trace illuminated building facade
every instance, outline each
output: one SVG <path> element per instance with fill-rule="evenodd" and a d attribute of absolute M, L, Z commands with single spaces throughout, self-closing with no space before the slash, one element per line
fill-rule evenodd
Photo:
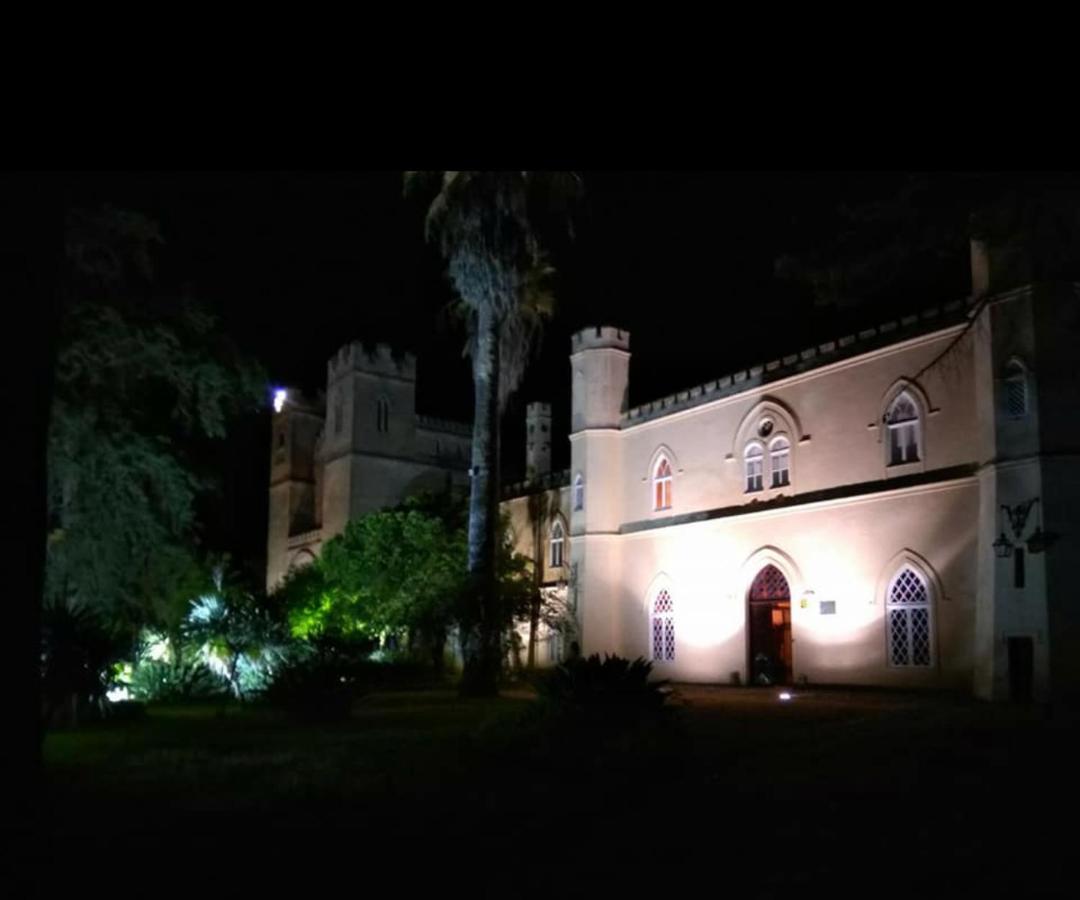
<path fill-rule="evenodd" d="M 1080 683 L 1080 622 L 1070 561 L 1079 558 L 1080 438 L 1074 354 L 1080 303 L 1075 285 L 1032 286 L 991 297 L 980 295 L 820 344 L 636 408 L 627 408 L 630 337 L 614 327 L 587 328 L 572 337 L 571 490 L 580 492 L 568 511 L 570 586 L 583 651 L 651 658 L 659 675 L 679 681 L 865 685 L 966 690 L 985 698 L 1047 698 L 1052 691 L 1074 692 Z"/>
<path fill-rule="evenodd" d="M 290 569 L 314 560 L 325 542 L 343 531 L 347 522 L 374 510 L 393 505 L 419 491 L 466 485 L 471 442 L 471 426 L 415 414 L 416 357 L 395 354 L 383 343 L 368 351 L 357 341 L 342 347 L 327 363 L 327 390 L 311 400 L 294 388 L 276 391 L 272 431 L 267 567 L 267 590 L 275 588 Z"/>
<path fill-rule="evenodd" d="M 964 690 L 989 699 L 1046 698 L 1080 689 L 1080 619 L 1071 561 L 1080 558 L 1080 440 L 1075 353 L 1080 305 L 1076 285 L 1035 285 L 991 296 L 977 277 L 973 297 L 822 343 L 632 409 L 628 407 L 630 335 L 613 327 L 588 328 L 572 336 L 571 468 L 551 472 L 551 407 L 531 403 L 527 418 L 528 482 L 504 487 L 503 502 L 521 553 L 542 559 L 541 581 L 549 595 L 570 609 L 576 626 L 565 635 L 543 628 L 540 662 L 559 660 L 575 642 L 582 651 L 651 658 L 659 676 L 684 681 L 754 684 L 839 684 Z M 413 411 L 414 360 L 394 360 L 385 347 L 372 357 L 352 343 L 329 361 L 326 399 L 310 405 L 291 394 L 274 420 L 268 586 L 313 554 L 351 518 L 425 487 L 467 483 L 469 428 L 417 418 Z"/>

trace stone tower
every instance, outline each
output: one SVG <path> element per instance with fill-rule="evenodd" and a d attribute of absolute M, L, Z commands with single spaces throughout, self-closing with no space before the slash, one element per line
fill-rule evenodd
<path fill-rule="evenodd" d="M 1070 460 L 1080 442 L 1080 422 L 1075 414 L 1075 397 L 1069 389 L 1075 369 L 1074 343 L 1080 312 L 1076 285 L 1034 285 L 990 296 L 973 330 L 980 432 L 979 484 L 980 496 L 978 584 L 975 632 L 975 693 L 982 698 L 997 700 L 1027 694 L 1041 700 L 1056 696 L 1080 696 L 1080 660 L 1067 649 L 1080 643 L 1080 615 L 1076 608 L 1072 562 L 1080 551 L 1080 539 L 1070 525 L 1070 511 L 1080 506 L 1080 481 Z"/>
<path fill-rule="evenodd" d="M 585 498 L 580 510 L 572 503 L 570 557 L 582 651 L 587 654 L 616 645 L 615 624 L 599 604 L 589 604 L 589 596 L 600 597 L 619 581 L 617 544 L 610 539 L 618 530 L 623 517 L 619 500 L 624 477 L 619 436 L 620 421 L 628 406 L 629 333 L 615 328 L 597 326 L 583 329 L 572 336 L 570 362 L 572 370 L 571 459 L 570 481 L 573 486 L 581 476 Z"/>
<path fill-rule="evenodd" d="M 381 343 L 369 352 L 357 341 L 341 348 L 328 362 L 326 418 L 322 450 L 324 481 L 322 513 L 323 539 L 327 540 L 343 531 L 348 521 L 371 511 L 394 504 L 400 500 L 402 478 L 409 475 L 395 462 L 413 457 L 416 443 L 415 393 L 416 361 L 412 354 L 395 356 L 387 345 Z"/>
<path fill-rule="evenodd" d="M 549 403 L 535 402 L 527 404 L 526 415 L 526 482 L 548 475 L 551 470 L 551 407 Z"/>
<path fill-rule="evenodd" d="M 290 553 L 290 539 L 316 529 L 320 520 L 320 500 L 319 469 L 317 463 L 317 445 L 323 423 L 320 401 L 307 398 L 298 389 L 291 388 L 280 391 L 281 402 L 272 419 L 270 489 L 267 556 L 268 560 L 267 583 L 268 590 L 285 576 L 295 552 Z"/>

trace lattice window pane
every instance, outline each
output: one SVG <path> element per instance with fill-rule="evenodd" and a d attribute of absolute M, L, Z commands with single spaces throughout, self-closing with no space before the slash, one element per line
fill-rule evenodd
<path fill-rule="evenodd" d="M 910 567 L 905 567 L 891 583 L 888 599 L 888 635 L 890 664 L 898 666 L 931 666 L 931 643 L 930 594 L 926 581 Z"/>
<path fill-rule="evenodd" d="M 918 608 L 911 609 L 909 618 L 912 664 L 919 666 L 928 666 L 930 662 L 930 633 L 929 612 L 927 608 Z"/>
<path fill-rule="evenodd" d="M 663 661 L 675 661 L 675 636 L 674 605 L 670 593 L 666 590 L 661 590 L 657 595 L 653 603 L 651 622 L 651 654 L 653 659 Z"/>
<path fill-rule="evenodd" d="M 916 603 L 925 604 L 929 602 L 928 592 L 925 583 L 911 568 L 905 568 L 894 581 L 890 594 L 890 603 Z"/>
<path fill-rule="evenodd" d="M 756 576 L 751 586 L 750 601 L 790 601 L 790 589 L 786 578 L 778 568 L 770 564 L 765 566 Z"/>
<path fill-rule="evenodd" d="M 1005 397 L 1007 414 L 1012 417 L 1023 417 L 1027 411 L 1027 393 L 1025 379 L 1021 378 L 1010 378 L 1005 384 Z"/>
<path fill-rule="evenodd" d="M 907 624 L 909 611 L 904 609 L 891 609 L 889 613 L 889 629 L 890 661 L 892 665 L 900 666 L 909 665 Z"/>

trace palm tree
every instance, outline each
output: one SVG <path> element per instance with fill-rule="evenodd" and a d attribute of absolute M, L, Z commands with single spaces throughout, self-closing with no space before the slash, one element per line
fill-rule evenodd
<path fill-rule="evenodd" d="M 548 214 L 565 212 L 567 202 L 578 195 L 580 180 L 574 173 L 504 172 L 446 172 L 405 172 L 405 192 L 424 191 L 435 194 L 426 214 L 425 229 L 427 240 L 436 240 L 448 266 L 448 275 L 467 312 L 475 395 L 468 536 L 468 566 L 471 579 L 472 615 L 462 625 L 462 647 L 465 660 L 461 689 L 463 694 L 477 696 L 496 694 L 501 655 L 501 620 L 495 573 L 498 497 L 499 426 L 501 407 L 523 373 L 526 349 L 535 342 L 537 321 L 526 299 L 547 267 L 539 235 Z"/>

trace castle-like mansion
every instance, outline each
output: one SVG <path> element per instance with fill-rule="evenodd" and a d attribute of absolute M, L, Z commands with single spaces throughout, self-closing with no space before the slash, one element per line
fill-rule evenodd
<path fill-rule="evenodd" d="M 530 481 L 503 491 L 521 553 L 543 555 L 543 582 L 568 600 L 581 650 L 651 658 L 659 675 L 681 681 L 728 683 L 816 683 L 960 689 L 985 698 L 1043 698 L 1080 689 L 1080 607 L 1071 563 L 1080 557 L 1080 428 L 1076 352 L 1080 306 L 1077 285 L 1035 285 L 987 298 L 976 286 L 976 296 L 809 347 L 635 408 L 627 408 L 630 335 L 613 327 L 588 328 L 572 336 L 571 467 L 568 473 L 550 473 L 550 406 L 533 403 L 527 418 Z M 314 553 L 350 519 L 422 488 L 467 483 L 469 427 L 417 417 L 413 408 L 415 362 L 350 344 L 329 362 L 326 400 L 311 406 L 292 393 L 274 418 L 268 586 Z M 563 653 L 558 635 L 546 641 L 548 659 Z"/>

